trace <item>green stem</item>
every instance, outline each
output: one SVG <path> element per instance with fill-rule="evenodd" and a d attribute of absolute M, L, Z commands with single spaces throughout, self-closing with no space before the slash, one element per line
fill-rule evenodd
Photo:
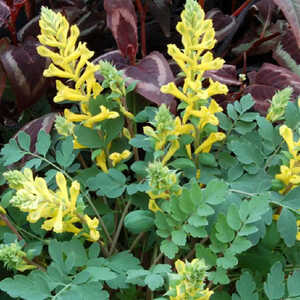
<path fill-rule="evenodd" d="M 109 255 L 112 255 L 116 247 L 117 242 L 122 228 L 125 217 L 131 204 L 131 201 L 128 201 L 124 209 L 118 225 L 118 227 L 114 236 L 110 251 L 109 250 Z"/>

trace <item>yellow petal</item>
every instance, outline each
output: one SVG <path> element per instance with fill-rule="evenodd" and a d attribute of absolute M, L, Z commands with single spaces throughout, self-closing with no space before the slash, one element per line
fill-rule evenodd
<path fill-rule="evenodd" d="M 211 149 L 211 148 L 214 143 L 222 140 L 225 139 L 226 135 L 225 134 L 220 132 L 215 132 L 217 133 L 211 133 L 207 139 L 196 149 L 195 154 L 197 154 L 201 152 L 206 153 L 208 153 Z"/>
<path fill-rule="evenodd" d="M 96 157 L 96 165 L 100 167 L 101 168 L 103 172 L 107 173 L 108 171 L 106 163 L 106 156 L 104 151 L 102 150 L 100 154 Z"/>

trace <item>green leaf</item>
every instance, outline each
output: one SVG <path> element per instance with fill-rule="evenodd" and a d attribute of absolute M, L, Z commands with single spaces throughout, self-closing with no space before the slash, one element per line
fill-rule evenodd
<path fill-rule="evenodd" d="M 240 99 L 241 109 L 240 113 L 242 114 L 243 113 L 250 109 L 250 108 L 254 106 L 255 103 L 251 95 L 252 94 L 248 94 L 244 96 Z"/>
<path fill-rule="evenodd" d="M 88 128 L 80 125 L 76 125 L 74 129 L 74 132 L 77 138 L 79 144 L 86 146 L 89 148 L 102 148 L 104 147 L 104 143 L 103 139 L 100 138 L 98 133 L 97 130 L 92 130 L 94 129 Z"/>
<path fill-rule="evenodd" d="M 140 261 L 130 253 L 128 251 L 124 251 L 114 255 L 108 259 L 109 263 L 109 266 L 111 269 L 119 272 L 122 271 L 126 272 L 131 269 L 139 269 L 141 268 L 140 263 Z"/>
<path fill-rule="evenodd" d="M 219 123 L 220 128 L 221 128 L 226 131 L 227 131 L 231 130 L 233 125 L 232 122 L 224 113 L 220 112 L 221 113 L 217 113 L 217 116 L 219 120 L 220 124 Z"/>
<path fill-rule="evenodd" d="M 218 267 L 216 271 L 217 272 L 210 272 L 208 275 L 208 280 L 212 280 L 214 284 L 219 284 L 217 283 L 224 284 L 224 285 L 229 283 L 230 281 L 227 275 L 227 271 L 221 267 Z"/>
<path fill-rule="evenodd" d="M 235 121 L 238 119 L 238 115 L 233 105 L 232 104 L 228 104 L 227 107 L 227 113 L 230 118 Z"/>
<path fill-rule="evenodd" d="M 266 119 L 267 118 L 261 117 L 257 117 L 257 121 L 259 128 L 258 133 L 259 131 L 260 137 L 261 135 L 264 139 L 269 141 L 272 142 L 274 141 L 274 129 L 271 122 Z"/>
<path fill-rule="evenodd" d="M 129 143 L 131 145 L 134 147 L 138 148 L 142 148 L 144 151 L 149 152 L 153 151 L 153 149 L 150 140 L 147 136 L 139 134 L 136 134 L 135 137 L 130 140 Z"/>
<path fill-rule="evenodd" d="M 227 253 L 227 251 L 225 251 L 224 256 L 220 258 L 217 258 L 217 265 L 225 269 L 230 269 L 237 265 L 238 264 L 238 260 L 237 259 L 234 255 Z"/>
<path fill-rule="evenodd" d="M 183 158 L 179 158 L 169 163 L 169 165 L 176 169 L 184 171 L 183 172 L 184 176 L 188 177 L 189 178 L 196 175 L 196 167 L 194 163 L 194 162 L 189 159 Z"/>
<path fill-rule="evenodd" d="M 233 230 L 238 231 L 240 228 L 242 224 L 240 218 L 238 209 L 236 205 L 232 204 L 229 208 L 227 212 L 226 220 L 228 224 Z"/>
<path fill-rule="evenodd" d="M 117 276 L 117 274 L 116 273 L 111 271 L 109 268 L 103 267 L 95 267 L 91 266 L 87 268 L 86 267 L 86 271 L 90 273 L 91 279 L 92 281 L 96 281 L 103 280 L 103 281 L 115 279 Z"/>
<path fill-rule="evenodd" d="M 267 277 L 267 281 L 264 284 L 264 290 L 266 294 L 270 300 L 276 299 L 280 299 L 284 296 L 285 292 L 284 276 L 284 272 L 282 270 L 282 265 L 280 262 L 276 262 L 272 267 L 270 272 Z"/>
<path fill-rule="evenodd" d="M 164 280 L 162 276 L 157 274 L 150 274 L 146 276 L 145 281 L 146 285 L 153 291 L 159 288 L 164 285 Z"/>
<path fill-rule="evenodd" d="M 126 177 L 123 175 L 124 174 L 116 169 L 112 168 L 111 170 L 110 168 L 108 173 L 100 172 L 99 173 L 96 177 L 92 178 L 90 178 L 87 182 L 88 187 L 92 190 L 98 190 L 106 196 L 110 198 L 116 198 L 122 195 L 126 187 Z"/>
<path fill-rule="evenodd" d="M 258 294 L 256 291 L 256 285 L 253 279 L 253 278 L 249 272 L 244 272 L 236 283 L 236 288 L 238 293 L 240 297 L 233 298 L 233 299 L 248 300 L 258 300 Z M 237 296 L 236 294 L 233 295 Z"/>
<path fill-rule="evenodd" d="M 15 139 L 10 139 L 9 143 L 4 145 L 4 146 L 1 151 L 1 156 L 3 156 L 4 162 L 4 166 L 7 166 L 12 164 L 20 160 L 24 157 L 25 153 L 21 150 L 20 149 Z"/>
<path fill-rule="evenodd" d="M 219 213 L 218 218 L 215 227 L 217 231 L 216 236 L 219 241 L 223 243 L 227 243 L 232 241 L 234 237 L 234 232 L 229 226 L 226 221 L 226 217 L 224 215 L 220 214 Z"/>
<path fill-rule="evenodd" d="M 217 205 L 221 203 L 226 200 L 225 199 L 228 191 L 228 186 L 225 182 L 218 179 L 212 179 L 208 184 L 203 193 L 204 197 L 206 203 L 208 203 L 212 205 Z"/>
<path fill-rule="evenodd" d="M 16 275 L 12 278 L 7 278 L 1 281 L 0 282 L 0 289 L 4 291 L 12 297 L 15 298 L 20 297 L 26 300 L 41 300 L 51 298 L 51 292 L 47 282 L 47 278 L 43 272 L 39 271 L 32 271 L 28 276 Z"/>
<path fill-rule="evenodd" d="M 207 233 L 204 227 L 196 227 L 189 224 L 185 224 L 183 227 L 183 229 L 193 237 L 196 238 L 202 238 L 207 237 Z"/>
<path fill-rule="evenodd" d="M 149 186 L 148 182 L 143 182 L 145 183 L 132 183 L 128 185 L 127 186 L 127 191 L 128 195 L 132 195 L 137 193 L 140 192 L 145 192 L 149 190 Z"/>
<path fill-rule="evenodd" d="M 300 283 L 299 285 L 300 279 L 300 271 L 298 270 L 293 273 L 293 274 L 289 276 L 287 282 L 287 286 L 289 297 L 299 297 L 300 295 Z"/>
<path fill-rule="evenodd" d="M 100 251 L 100 247 L 98 243 L 92 243 L 88 250 L 88 253 L 89 259 L 97 258 L 99 255 Z"/>
<path fill-rule="evenodd" d="M 36 150 L 40 155 L 45 156 L 47 153 L 50 147 L 51 143 L 51 139 L 50 135 L 45 132 L 44 130 L 40 130 L 38 134 L 37 141 L 35 147 Z"/>
<path fill-rule="evenodd" d="M 187 237 L 185 231 L 181 229 L 182 230 L 178 230 L 172 231 L 171 238 L 172 236 L 172 240 L 176 245 L 181 246 L 185 246 Z"/>
<path fill-rule="evenodd" d="M 154 226 L 154 220 L 153 213 L 149 211 L 143 210 L 136 210 L 127 214 L 124 220 L 124 224 L 127 229 L 131 232 L 135 234 L 148 231 Z"/>
<path fill-rule="evenodd" d="M 137 161 L 133 163 L 130 167 L 130 169 L 138 175 L 144 177 L 148 176 L 147 175 L 147 171 L 146 170 L 148 166 L 147 162 L 143 161 Z"/>
<path fill-rule="evenodd" d="M 145 277 L 149 274 L 149 270 L 139 269 L 137 270 L 130 270 L 127 272 L 127 276 L 126 281 L 128 283 L 134 284 L 135 285 L 144 286 L 146 285 L 145 281 Z"/>
<path fill-rule="evenodd" d="M 300 121 L 300 115 L 296 103 L 288 102 L 288 104 L 285 111 L 285 126 L 286 124 L 289 128 L 294 129 L 297 127 Z"/>
<path fill-rule="evenodd" d="M 25 132 L 24 131 L 20 131 L 17 136 L 17 139 L 19 144 L 22 149 L 28 152 L 30 152 L 31 137 Z"/>
<path fill-rule="evenodd" d="M 285 208 L 283 208 L 281 212 L 280 217 L 277 223 L 277 228 L 286 245 L 289 247 L 293 246 L 295 244 L 296 240 L 297 229 L 296 218 L 292 212 Z"/>
<path fill-rule="evenodd" d="M 64 168 L 68 168 L 73 162 L 75 158 L 75 154 L 73 152 L 73 139 L 70 135 L 70 137 L 68 137 L 64 140 L 62 142 L 59 146 L 60 146 L 56 151 L 56 160 L 58 164 Z"/>
<path fill-rule="evenodd" d="M 213 253 L 210 249 L 203 246 L 202 244 L 198 243 L 195 248 L 196 250 L 196 258 L 203 259 L 205 260 L 205 264 L 212 267 L 216 265 L 216 261 L 217 257 L 215 253 Z"/>
<path fill-rule="evenodd" d="M 218 165 L 214 155 L 211 153 L 200 153 L 199 156 L 199 160 L 200 164 L 205 165 L 203 166 L 213 167 L 217 167 L 217 165 Z"/>
<path fill-rule="evenodd" d="M 160 248 L 161 252 L 167 256 L 168 258 L 173 259 L 179 250 L 178 246 L 171 241 L 169 240 L 163 240 L 161 243 Z"/>
<path fill-rule="evenodd" d="M 230 247 L 230 251 L 235 254 L 239 254 L 249 249 L 252 245 L 252 243 L 244 237 L 238 236 L 234 239 L 234 240 Z"/>
<path fill-rule="evenodd" d="M 290 208 L 294 210 L 299 210 L 300 208 L 300 203 L 299 199 L 300 195 L 300 187 L 298 187 L 292 190 L 283 198 L 282 203 L 283 206 Z"/>

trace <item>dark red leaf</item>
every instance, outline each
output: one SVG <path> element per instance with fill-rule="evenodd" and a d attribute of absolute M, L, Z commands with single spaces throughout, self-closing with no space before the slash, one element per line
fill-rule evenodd
<path fill-rule="evenodd" d="M 128 57 L 132 61 L 136 60 L 135 59 L 138 47 L 137 22 L 136 12 L 133 4 L 131 0 L 104 0 L 104 7 L 106 11 L 107 15 L 107 25 L 111 30 L 116 41 L 119 49 L 124 57 Z"/>
<path fill-rule="evenodd" d="M 169 106 L 171 111 L 175 113 L 176 106 L 176 102 L 173 96 L 166 94 L 160 93 L 160 87 L 165 84 L 171 81 L 174 81 L 174 76 L 165 57 L 161 53 L 154 51 L 145 57 L 135 66 L 129 66 L 123 70 L 128 82 L 138 81 L 136 88 L 136 92 L 155 104 L 160 105 L 164 103 Z"/>
<path fill-rule="evenodd" d="M 47 60 L 39 55 L 36 51 L 38 44 L 34 39 L 27 39 L 22 45 L 16 46 L 12 46 L 0 56 L 0 60 L 16 95 L 17 106 L 19 113 L 37 101 L 45 91 L 47 83 L 46 79 L 43 75 L 43 71 L 47 66 Z"/>

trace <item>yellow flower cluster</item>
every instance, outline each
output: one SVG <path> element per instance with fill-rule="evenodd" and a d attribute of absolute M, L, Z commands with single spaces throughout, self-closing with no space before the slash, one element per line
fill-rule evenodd
<path fill-rule="evenodd" d="M 299 153 L 300 147 L 300 139 L 296 142 L 294 142 L 294 138 L 293 133 L 291 129 L 285 125 L 282 125 L 279 130 L 280 134 L 286 142 L 291 158 L 289 162 L 289 166 L 283 165 L 280 168 L 280 173 L 275 176 L 276 179 L 282 182 L 286 186 L 279 192 L 284 194 L 290 190 L 300 185 L 300 157 Z"/>
<path fill-rule="evenodd" d="M 57 233 L 70 232 L 74 233 L 75 235 L 80 234 L 86 237 L 91 241 L 99 241 L 100 235 L 97 229 L 99 220 L 97 218 L 91 219 L 89 216 L 80 214 L 83 209 L 77 202 L 80 191 L 80 184 L 75 180 L 68 190 L 66 179 L 63 174 L 58 171 L 56 175 L 56 181 L 58 188 L 55 192 L 48 189 L 46 181 L 40 177 L 33 177 L 33 172 L 29 169 L 25 169 L 23 173 L 19 171 L 8 171 L 3 174 L 8 182 L 10 187 L 16 190 L 16 195 L 9 201 L 12 205 L 18 208 L 22 211 L 28 213 L 27 220 L 31 223 L 35 223 L 41 218 L 46 219 L 42 224 L 41 228 L 48 231 L 52 230 Z M 80 222 L 84 228 L 79 228 L 74 225 Z"/>
<path fill-rule="evenodd" d="M 203 260 L 193 259 L 191 263 L 187 262 L 185 263 L 179 259 L 175 263 L 175 267 L 178 274 L 178 278 L 175 277 L 174 284 L 171 279 L 170 286 L 170 290 L 168 293 L 170 296 L 170 300 L 183 300 L 187 299 L 196 300 L 209 300 L 213 292 L 208 289 L 204 289 L 204 281 L 206 274 L 206 266 Z"/>
<path fill-rule="evenodd" d="M 161 91 L 172 95 L 184 102 L 186 106 L 183 117 L 184 125 L 192 115 L 202 118 L 198 110 L 201 105 L 206 104 L 210 97 L 217 94 L 226 94 L 228 91 L 227 86 L 209 79 L 209 88 L 203 88 L 203 75 L 205 71 L 219 69 L 224 65 L 224 60 L 219 58 L 214 59 L 213 54 L 209 51 L 214 47 L 216 42 L 215 37 L 215 32 L 212 23 L 212 19 L 204 20 L 205 14 L 201 7 L 196 0 L 187 0 L 185 7 L 181 15 L 182 21 L 178 23 L 176 29 L 181 35 L 184 49 L 180 50 L 175 44 L 168 44 L 168 53 L 176 62 L 182 70 L 181 75 L 185 77 L 182 89 L 178 89 L 173 81 L 161 87 Z M 199 127 L 204 126 L 200 118 Z"/>
<path fill-rule="evenodd" d="M 95 54 L 87 48 L 85 44 L 80 42 L 76 45 L 80 33 L 78 28 L 75 24 L 70 27 L 66 18 L 61 13 L 57 13 L 45 7 L 42 7 L 41 16 L 39 23 L 41 30 L 41 34 L 37 37 L 43 46 L 37 47 L 37 51 L 41 56 L 50 58 L 52 62 L 48 68 L 42 73 L 46 77 L 57 77 L 72 80 L 75 84 L 74 88 L 69 87 L 60 80 L 56 80 L 56 85 L 58 92 L 53 102 L 60 102 L 66 100 L 79 102 L 81 106 L 81 110 L 83 114 L 88 116 L 88 108 L 87 104 L 91 97 L 96 97 L 101 93 L 102 89 L 101 85 L 97 83 L 94 73 L 100 68 L 87 61 Z M 47 47 L 57 48 L 57 53 Z"/>

